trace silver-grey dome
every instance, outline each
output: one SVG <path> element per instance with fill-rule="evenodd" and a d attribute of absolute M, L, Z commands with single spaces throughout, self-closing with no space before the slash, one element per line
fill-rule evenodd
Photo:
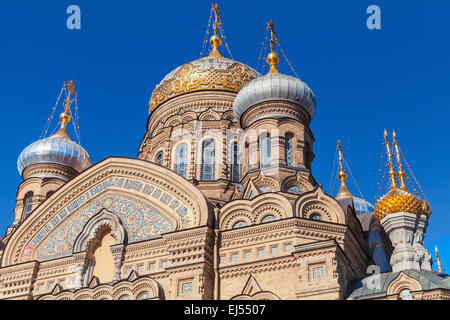
<path fill-rule="evenodd" d="M 41 163 L 54 163 L 68 166 L 79 172 L 82 171 L 91 165 L 91 161 L 87 152 L 78 144 L 65 137 L 59 136 L 53 136 L 48 138 L 42 139 L 35 142 L 26 147 L 21 153 L 18 159 L 17 164 L 19 173 L 22 175 L 24 169 L 31 165 Z"/>
<path fill-rule="evenodd" d="M 240 90 L 234 102 L 234 113 L 239 123 L 241 117 L 248 109 L 257 104 L 264 101 L 278 100 L 289 101 L 303 106 L 309 113 L 312 119 L 316 109 L 315 97 L 312 91 L 305 83 L 298 79 L 284 74 L 269 74 L 251 81 Z M 275 115 L 266 114 L 264 117 L 270 117 Z"/>

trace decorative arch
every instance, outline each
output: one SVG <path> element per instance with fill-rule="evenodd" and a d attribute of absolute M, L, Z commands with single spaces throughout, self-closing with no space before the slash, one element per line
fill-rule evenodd
<path fill-rule="evenodd" d="M 267 187 L 265 188 L 269 188 L 273 191 L 267 191 L 270 192 L 276 192 L 280 191 L 280 186 L 277 180 L 271 177 L 265 176 L 261 171 L 258 176 L 253 180 L 256 186 L 262 191 L 265 190 L 261 188 Z"/>
<path fill-rule="evenodd" d="M 202 121 L 221 120 L 221 118 L 220 114 L 212 110 L 212 108 L 209 108 L 209 109 L 203 112 L 199 115 L 199 120 Z"/>
<path fill-rule="evenodd" d="M 295 207 L 295 212 L 298 217 L 305 218 L 309 219 L 312 214 L 318 214 L 322 217 L 322 221 L 342 224 L 346 224 L 346 219 L 345 214 L 342 208 L 336 200 L 323 192 L 322 188 L 318 185 L 313 190 L 303 194 L 296 200 Z"/>
<path fill-rule="evenodd" d="M 263 218 L 269 214 L 275 216 L 276 220 L 284 219 L 289 217 L 293 217 L 293 212 L 291 203 L 282 195 L 275 193 L 266 193 L 268 194 L 263 194 L 251 200 L 241 199 L 232 201 L 224 205 L 220 210 L 220 221 L 219 228 L 222 230 L 230 230 L 234 224 L 240 220 L 244 220 L 250 225 L 259 224 Z"/>
<path fill-rule="evenodd" d="M 301 192 L 299 193 L 295 193 L 299 195 L 309 191 L 313 190 L 313 186 L 309 180 L 310 180 L 310 173 L 300 171 L 296 171 L 298 172 L 294 175 L 287 177 L 282 181 L 281 186 L 281 190 L 285 192 L 292 193 L 294 193 L 290 188 L 294 187 L 298 188 Z"/>
<path fill-rule="evenodd" d="M 267 291 L 263 291 L 261 287 L 254 276 L 250 275 L 240 295 L 233 296 L 230 300 L 282 300 L 278 296 L 271 292 Z"/>
<path fill-rule="evenodd" d="M 103 208 L 100 203 L 95 211 L 96 202 L 102 195 L 106 197 L 106 193 L 118 194 L 129 199 L 136 199 L 155 208 L 160 208 L 170 221 L 178 221 L 173 227 L 173 231 L 211 224 L 213 216 L 205 196 L 189 182 L 180 178 L 175 172 L 147 161 L 129 158 L 110 157 L 89 168 L 57 190 L 54 194 L 35 209 L 33 214 L 20 225 L 10 237 L 2 256 L 2 267 L 23 262 L 31 261 L 37 247 L 50 236 L 61 225 L 76 217 L 80 210 L 92 206 L 92 214 L 85 217 L 90 218 Z M 77 236 L 89 219 L 86 219 L 84 223 L 76 233 Z M 65 236 L 60 236 L 58 240 L 65 241 Z M 122 221 L 124 228 L 126 221 Z"/>
<path fill-rule="evenodd" d="M 400 273 L 395 279 L 391 281 L 387 288 L 387 295 L 393 295 L 400 294 L 401 291 L 407 289 L 405 290 L 409 290 L 412 292 L 417 291 L 421 291 L 422 287 L 419 281 L 407 275 L 403 272 L 400 272 Z"/>
<path fill-rule="evenodd" d="M 92 242 L 99 241 L 98 236 L 98 231 L 103 227 L 107 226 L 111 229 L 111 233 L 115 240 L 115 245 L 126 244 L 127 238 L 127 233 L 118 217 L 113 213 L 105 209 L 104 209 L 89 220 L 75 241 L 73 248 L 73 254 L 77 253 L 87 251 Z"/>
<path fill-rule="evenodd" d="M 146 299 L 153 300 L 159 300 L 164 299 L 164 295 L 160 285 L 157 281 L 148 276 L 144 276 L 137 278 L 130 276 L 126 279 L 112 284 L 99 284 L 72 291 L 65 290 L 61 292 L 55 292 L 39 297 L 38 300 L 119 300 L 121 296 L 128 295 L 131 300 L 135 300 L 144 292 L 148 293 L 149 297 Z"/>

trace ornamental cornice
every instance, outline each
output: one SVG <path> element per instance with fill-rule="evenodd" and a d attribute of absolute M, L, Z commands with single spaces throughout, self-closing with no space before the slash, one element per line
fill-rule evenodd
<path fill-rule="evenodd" d="M 159 122 L 169 118 L 179 113 L 181 106 L 185 112 L 191 112 L 200 113 L 205 111 L 210 108 L 216 112 L 226 112 L 232 110 L 234 99 L 236 95 L 235 93 L 223 91 L 225 92 L 217 92 L 213 93 L 209 92 L 198 92 L 173 98 L 157 108 L 155 112 L 151 114 L 149 124 L 148 130 L 153 131 Z"/>
<path fill-rule="evenodd" d="M 75 169 L 64 165 L 53 163 L 38 163 L 25 168 L 22 175 L 24 180 L 28 178 L 37 174 L 50 174 L 59 175 L 64 177 L 70 179 L 79 174 Z"/>
<path fill-rule="evenodd" d="M 255 274 L 264 272 L 268 272 L 292 268 L 293 269 L 297 268 L 297 261 L 291 256 L 281 258 L 274 258 L 269 260 L 263 261 L 259 261 L 254 263 L 250 263 L 239 265 L 235 265 L 223 267 L 220 268 L 220 279 L 234 278 L 250 274 Z"/>
<path fill-rule="evenodd" d="M 345 225 L 334 225 L 322 222 L 317 222 L 309 219 L 291 218 L 292 219 L 283 220 L 260 225 L 256 225 L 240 229 L 222 231 L 222 241 L 230 240 L 243 237 L 254 236 L 255 234 L 268 233 L 272 233 L 277 230 L 289 228 L 306 228 L 306 230 L 302 230 L 302 234 L 312 234 L 315 230 L 319 234 L 323 233 L 327 233 L 344 234 L 347 229 Z"/>
<path fill-rule="evenodd" d="M 300 121 L 303 125 L 308 125 L 309 119 L 306 109 L 290 102 L 285 101 L 269 102 L 265 101 L 260 103 L 253 106 L 244 113 L 241 117 L 241 122 L 243 127 L 245 128 L 254 122 L 260 119 L 260 117 L 265 116 L 269 114 L 278 114 L 283 113 L 291 116 Z"/>

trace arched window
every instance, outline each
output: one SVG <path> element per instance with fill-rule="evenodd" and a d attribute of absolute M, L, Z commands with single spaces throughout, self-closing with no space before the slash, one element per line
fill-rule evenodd
<path fill-rule="evenodd" d="M 155 163 L 162 166 L 163 164 L 163 151 L 160 151 L 156 154 L 155 159 Z"/>
<path fill-rule="evenodd" d="M 240 180 L 240 169 L 238 147 L 238 143 L 234 142 L 231 147 L 231 170 L 232 182 L 239 182 Z"/>
<path fill-rule="evenodd" d="M 33 200 L 33 193 L 30 193 L 26 195 L 24 202 L 24 218 L 25 218 L 30 214 L 32 210 Z"/>
<path fill-rule="evenodd" d="M 201 179 L 207 181 L 214 180 L 215 162 L 215 144 L 213 140 L 212 139 L 208 139 L 202 142 L 202 162 Z"/>
<path fill-rule="evenodd" d="M 139 295 L 137 298 L 137 300 L 144 300 L 150 298 L 150 294 L 148 292 L 144 292 L 140 294 Z"/>
<path fill-rule="evenodd" d="M 128 295 L 123 295 L 117 300 L 130 300 L 130 296 Z"/>
<path fill-rule="evenodd" d="M 271 140 L 270 136 L 266 136 L 261 139 L 261 160 L 262 166 L 270 166 L 271 164 Z"/>
<path fill-rule="evenodd" d="M 275 219 L 277 218 L 273 215 L 266 215 L 261 221 L 261 223 L 265 223 L 269 222 L 277 220 Z"/>
<path fill-rule="evenodd" d="M 405 289 L 400 292 L 399 297 L 402 300 L 414 300 L 413 296 L 410 290 L 406 289 Z"/>
<path fill-rule="evenodd" d="M 289 166 L 293 166 L 293 146 L 292 148 L 293 141 L 292 136 L 289 136 L 289 135 L 285 137 L 285 151 L 286 165 Z"/>
<path fill-rule="evenodd" d="M 241 221 L 236 222 L 233 226 L 233 227 L 231 228 L 236 229 L 248 226 L 247 222 L 241 220 Z"/>
<path fill-rule="evenodd" d="M 187 152 L 187 144 L 185 143 L 181 143 L 183 144 L 178 145 L 176 149 L 175 156 L 175 172 L 184 177 L 186 177 L 186 172 Z"/>
<path fill-rule="evenodd" d="M 312 213 L 314 214 L 311 214 L 309 218 L 313 220 L 322 220 L 322 219 L 321 215 L 317 213 Z"/>

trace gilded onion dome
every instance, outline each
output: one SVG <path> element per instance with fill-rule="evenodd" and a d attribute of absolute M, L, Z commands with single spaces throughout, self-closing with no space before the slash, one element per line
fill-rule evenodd
<path fill-rule="evenodd" d="M 238 92 L 243 86 L 252 80 L 260 76 L 255 70 L 248 66 L 239 62 L 229 59 L 221 57 L 217 57 L 211 56 L 192 61 L 177 68 L 172 71 L 157 85 L 152 94 L 149 105 L 149 110 L 150 114 L 158 105 L 174 97 L 190 92 L 202 90 L 222 90 L 234 92 Z"/>
<path fill-rule="evenodd" d="M 75 142 L 70 139 L 66 130 L 66 126 L 71 117 L 69 109 L 60 114 L 61 127 L 57 133 L 47 138 L 41 139 L 27 146 L 21 153 L 17 162 L 18 171 L 22 176 L 25 169 L 30 166 L 37 164 L 47 163 L 63 165 L 71 168 L 75 170 L 79 173 L 91 165 L 91 161 L 89 156 L 85 149 Z"/>
<path fill-rule="evenodd" d="M 260 76 L 254 69 L 246 65 L 236 61 L 222 57 L 219 52 L 218 49 L 222 41 L 217 32 L 217 13 L 216 15 L 216 22 L 214 25 L 214 34 L 210 39 L 210 43 L 212 48 L 208 57 L 198 59 L 178 67 L 165 76 L 161 82 L 157 85 L 152 94 L 149 104 L 149 110 L 150 114 L 158 105 L 174 97 L 190 92 L 204 90 L 221 90 L 237 92 L 246 84 L 252 80 Z"/>
<path fill-rule="evenodd" d="M 428 203 L 424 200 L 408 191 L 406 186 L 405 179 L 406 174 L 401 163 L 399 147 L 395 136 L 395 132 L 393 132 L 393 144 L 395 148 L 395 154 L 397 161 L 398 172 L 395 171 L 392 162 L 391 146 L 387 137 L 387 133 L 385 129 L 384 135 L 387 152 L 389 172 L 388 173 L 390 181 L 390 190 L 376 202 L 374 209 L 374 214 L 378 220 L 381 220 L 391 213 L 405 212 L 414 213 L 419 217 L 424 214 L 428 219 L 431 214 L 431 208 Z M 400 187 L 397 186 L 397 175 L 400 181 Z"/>
<path fill-rule="evenodd" d="M 429 218 L 431 214 L 431 210 L 429 206 L 426 201 L 414 195 L 408 191 L 400 189 L 397 187 L 392 189 L 386 194 L 377 201 L 374 208 L 374 214 L 378 220 L 382 220 L 383 218 L 390 214 L 400 212 L 405 212 L 414 213 L 418 216 L 425 215 Z"/>

